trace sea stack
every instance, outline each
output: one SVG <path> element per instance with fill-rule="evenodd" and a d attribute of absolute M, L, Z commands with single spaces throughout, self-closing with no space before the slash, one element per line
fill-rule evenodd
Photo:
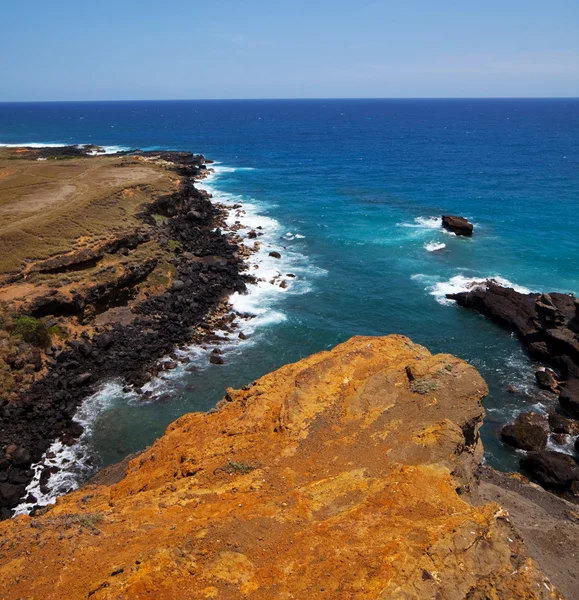
<path fill-rule="evenodd" d="M 473 232 L 473 224 L 463 217 L 460 216 L 444 215 L 442 217 L 442 224 L 445 229 L 458 235 L 465 236 L 472 236 Z"/>

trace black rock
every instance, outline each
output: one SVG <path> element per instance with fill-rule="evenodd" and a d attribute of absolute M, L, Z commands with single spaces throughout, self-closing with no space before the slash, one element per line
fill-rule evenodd
<path fill-rule="evenodd" d="M 567 414 L 575 419 L 579 419 L 579 379 L 571 379 L 566 384 L 559 397 L 560 405 Z"/>
<path fill-rule="evenodd" d="M 271 251 L 270 253 L 269 251 L 269 256 L 277 259 L 281 259 L 281 255 L 279 252 L 275 251 Z"/>
<path fill-rule="evenodd" d="M 546 368 L 544 369 L 540 369 L 536 371 L 535 375 L 538 385 L 543 389 L 555 392 L 559 389 L 559 383 L 555 372 L 551 369 Z"/>
<path fill-rule="evenodd" d="M 520 460 L 521 467 L 528 475 L 531 479 L 546 489 L 562 492 L 571 492 L 575 490 L 579 491 L 577 487 L 579 483 L 579 466 L 574 458 L 570 455 L 555 451 L 545 451 L 531 453 Z"/>
<path fill-rule="evenodd" d="M 463 217 L 460 216 L 444 215 L 442 217 L 442 224 L 444 228 L 458 235 L 467 236 L 472 236 L 473 232 L 473 224 L 471 223 Z"/>
<path fill-rule="evenodd" d="M 548 439 L 548 422 L 546 417 L 537 413 L 532 412 L 528 413 L 523 413 L 518 416 L 513 424 L 506 425 L 501 431 L 501 439 L 506 443 L 514 447 L 528 451 L 541 450 L 546 446 Z"/>

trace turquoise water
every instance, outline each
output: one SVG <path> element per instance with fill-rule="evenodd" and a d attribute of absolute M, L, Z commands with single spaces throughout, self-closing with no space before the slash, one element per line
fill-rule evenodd
<path fill-rule="evenodd" d="M 497 430 L 516 413 L 546 402 L 534 385 L 534 367 L 515 337 L 480 316 L 444 301 L 444 292 L 462 288 L 471 279 L 495 276 L 530 290 L 579 292 L 578 234 L 579 228 L 579 100 L 324 100 L 315 101 L 256 101 L 0 104 L 0 143 L 93 143 L 128 147 L 188 149 L 218 161 L 217 174 L 207 183 L 217 199 L 249 203 L 249 219 L 263 224 L 268 248 L 282 252 L 281 262 L 263 261 L 260 267 L 298 275 L 287 291 L 268 286 L 240 301 L 256 313 L 251 340 L 228 346 L 224 366 L 209 366 L 206 354 L 190 353 L 200 370 L 194 373 L 179 370 L 159 385 L 157 399 L 147 404 L 120 393 L 113 385 L 88 403 L 81 418 L 90 426 L 83 444 L 100 464 L 109 464 L 153 442 L 171 421 L 185 412 L 212 408 L 228 386 L 240 386 L 281 365 L 342 342 L 353 335 L 405 334 L 435 352 L 452 353 L 476 365 L 490 386 L 483 436 L 489 464 L 504 469 L 517 468 L 518 455 L 498 442 Z M 439 229 L 441 213 L 462 214 L 476 224 L 473 239 L 458 238 Z M 529 392 L 528 396 L 507 393 L 508 384 Z"/>

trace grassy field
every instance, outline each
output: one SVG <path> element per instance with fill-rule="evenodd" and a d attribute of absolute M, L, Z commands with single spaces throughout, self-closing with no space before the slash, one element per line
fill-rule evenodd
<path fill-rule="evenodd" d="M 101 156 L 52 160 L 39 160 L 27 158 L 25 153 L 17 155 L 12 151 L 0 148 L 0 274 L 18 271 L 30 260 L 38 260 L 94 243 L 137 226 L 136 214 L 141 205 L 157 195 L 171 193 L 177 189 L 179 179 L 176 174 L 159 166 L 138 158 Z"/>

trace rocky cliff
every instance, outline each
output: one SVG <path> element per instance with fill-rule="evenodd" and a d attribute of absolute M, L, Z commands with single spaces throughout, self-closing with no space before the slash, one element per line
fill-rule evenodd
<path fill-rule="evenodd" d="M 125 478 L 112 486 L 90 485 L 65 497 L 42 516 L 22 516 L 0 524 L 0 583 L 4 599 L 37 598 L 177 598 L 262 599 L 285 598 L 372 599 L 409 598 L 471 599 L 561 598 L 527 553 L 505 510 L 495 503 L 478 505 L 476 474 L 483 452 L 478 433 L 484 412 L 481 405 L 487 386 L 473 367 L 449 355 L 434 355 L 400 335 L 382 338 L 356 337 L 334 349 L 286 366 L 240 390 L 230 390 L 214 412 L 188 414 L 171 425 L 162 439 L 129 463 Z"/>

